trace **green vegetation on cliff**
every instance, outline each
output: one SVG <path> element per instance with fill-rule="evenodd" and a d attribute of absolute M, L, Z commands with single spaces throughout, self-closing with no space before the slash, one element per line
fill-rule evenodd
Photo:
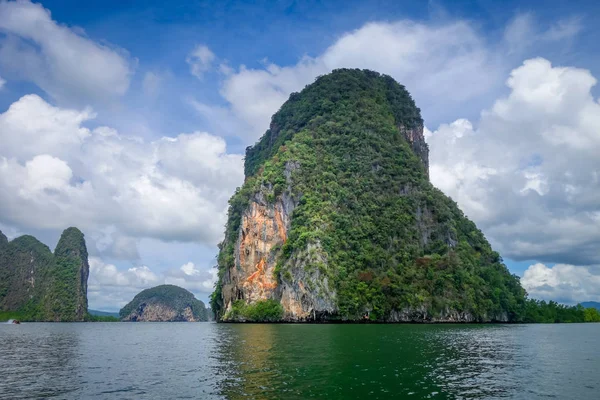
<path fill-rule="evenodd" d="M 427 149 L 425 142 L 407 140 L 406 130 L 422 134 L 422 122 L 419 110 L 406 90 L 391 78 L 371 71 L 342 69 L 319 78 L 300 93 L 294 93 L 273 117 L 271 127 L 256 145 L 247 149 L 245 166 L 246 182 L 230 200 L 229 218 L 218 261 L 221 281 L 228 268 L 235 268 L 234 252 L 242 215 L 256 193 L 261 192 L 271 202 L 284 193 L 299 202 L 293 213 L 287 241 L 277 254 L 277 274 L 280 282 L 293 279 L 290 262 L 306 251 L 310 245 L 321 250 L 327 263 L 304 264 L 304 270 L 317 269 L 335 285 L 338 313 L 332 318 L 389 320 L 392 313 L 408 309 L 424 309 L 432 316 L 444 314 L 449 310 L 469 313 L 476 320 L 519 320 L 523 315 L 525 295 L 517 276 L 511 274 L 473 222 L 467 219 L 453 201 L 431 185 L 428 178 Z M 212 298 L 212 309 L 223 310 L 220 282 Z M 327 287 L 313 287 L 313 292 L 328 291 Z M 285 179 L 291 172 L 291 184 Z"/>
<path fill-rule="evenodd" d="M 247 304 L 242 300 L 238 300 L 234 302 L 231 309 L 226 317 L 230 320 L 241 321 L 264 322 L 275 322 L 280 320 L 283 316 L 284 310 L 280 303 L 269 298 L 268 300 L 258 301 L 252 304 Z"/>
<path fill-rule="evenodd" d="M 0 311 L 17 316 L 22 320 L 41 321 L 83 321 L 87 314 L 87 282 L 89 271 L 88 256 L 83 233 L 76 228 L 68 228 L 62 235 L 53 254 L 48 247 L 32 236 L 25 235 L 8 242 L 5 236 L 0 233 Z"/>
<path fill-rule="evenodd" d="M 208 321 L 208 313 L 203 302 L 196 299 L 192 293 L 180 287 L 173 285 L 161 285 L 153 288 L 143 290 L 135 296 L 133 300 L 121 309 L 119 313 L 122 320 L 131 321 Z"/>

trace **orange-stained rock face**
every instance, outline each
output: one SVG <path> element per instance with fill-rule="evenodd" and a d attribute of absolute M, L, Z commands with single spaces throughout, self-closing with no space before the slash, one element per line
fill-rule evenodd
<path fill-rule="evenodd" d="M 286 208 L 283 201 L 279 199 L 273 204 L 269 204 L 260 197 L 252 201 L 242 217 L 240 232 L 236 245 L 235 254 L 235 265 L 229 269 L 229 281 L 223 287 L 223 293 L 226 307 L 229 307 L 232 302 L 238 299 L 243 299 L 249 303 L 272 298 L 274 291 L 277 287 L 277 279 L 274 275 L 276 252 L 286 241 L 290 221 L 289 212 Z"/>
<path fill-rule="evenodd" d="M 329 287 L 328 278 L 317 269 L 306 270 L 305 265 L 327 265 L 327 259 L 319 242 L 308 244 L 306 250 L 296 254 L 285 262 L 284 268 L 288 272 L 287 276 L 275 276 L 275 264 L 281 252 L 281 248 L 287 239 L 291 221 L 290 217 L 297 203 L 285 192 L 272 203 L 267 201 L 259 191 L 253 198 L 241 218 L 239 234 L 234 251 L 235 264 L 228 268 L 223 278 L 222 293 L 225 311 L 230 311 L 234 301 L 242 300 L 249 304 L 262 300 L 273 299 L 280 302 L 283 307 L 285 320 L 296 321 L 315 319 L 318 314 L 332 314 L 335 310 L 336 292 Z"/>
<path fill-rule="evenodd" d="M 245 299 L 252 301 L 268 299 L 277 285 L 273 272 L 274 265 L 270 265 L 267 261 L 272 248 L 277 244 L 283 244 L 286 235 L 280 233 L 285 231 L 285 227 L 278 225 L 281 218 L 277 209 L 272 210 L 268 206 L 252 203 L 249 212 L 242 217 L 241 238 L 239 249 L 239 263 L 243 271 L 241 277 L 246 279 L 241 280 Z"/>

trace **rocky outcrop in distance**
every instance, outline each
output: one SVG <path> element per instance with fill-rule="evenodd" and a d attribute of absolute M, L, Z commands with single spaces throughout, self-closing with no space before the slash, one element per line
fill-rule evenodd
<path fill-rule="evenodd" d="M 156 287 L 144 290 L 135 296 L 133 300 L 120 310 L 119 314 L 122 321 L 133 322 L 193 322 L 208 321 L 209 318 L 207 309 L 202 301 L 196 299 L 192 293 L 184 289 L 174 285 L 161 285 Z"/>

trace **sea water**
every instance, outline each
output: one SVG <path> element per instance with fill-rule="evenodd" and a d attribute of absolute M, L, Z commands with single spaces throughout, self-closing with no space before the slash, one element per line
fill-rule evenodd
<path fill-rule="evenodd" d="M 23 323 L 19 325 L 1 324 L 0 329 L 0 399 L 54 398 L 65 399 L 282 399 L 326 398 L 331 399 L 390 399 L 395 398 L 478 399 L 501 398 L 536 399 L 600 399 L 600 324 L 506 325 L 334 325 L 170 323 Z"/>

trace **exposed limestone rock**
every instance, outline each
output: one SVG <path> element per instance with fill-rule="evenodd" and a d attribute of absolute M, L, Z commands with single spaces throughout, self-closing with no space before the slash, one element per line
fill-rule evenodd
<path fill-rule="evenodd" d="M 288 262 L 287 269 L 290 273 L 284 275 L 278 296 L 284 309 L 284 320 L 291 321 L 322 320 L 335 313 L 336 309 L 336 290 L 330 283 L 324 270 L 327 266 L 327 259 L 320 243 L 307 245 L 307 251 L 296 256 Z"/>
<path fill-rule="evenodd" d="M 164 304 L 150 304 L 143 303 L 139 307 L 126 317 L 122 321 L 141 322 L 197 322 L 199 321 L 194 314 L 190 306 L 185 307 L 182 312 L 179 312 L 173 308 Z"/>
<path fill-rule="evenodd" d="M 286 241 L 290 223 L 290 216 L 293 211 L 295 204 L 291 197 L 285 194 L 280 197 L 274 204 L 269 204 L 261 191 L 254 196 L 250 205 L 243 215 L 235 252 L 235 268 L 231 268 L 224 280 L 223 289 L 223 295 L 227 309 L 230 309 L 233 301 L 240 299 L 252 302 L 271 298 L 278 285 L 275 275 L 275 254 Z"/>
<path fill-rule="evenodd" d="M 398 128 L 403 135 L 411 146 L 413 150 L 419 157 L 424 165 L 427 176 L 429 176 L 429 148 L 425 140 L 423 132 L 424 126 L 421 124 L 413 128 L 409 128 L 401 124 Z"/>
<path fill-rule="evenodd" d="M 389 322 L 411 322 L 434 323 L 462 323 L 485 322 L 508 322 L 509 320 L 507 314 L 503 313 L 493 316 L 487 316 L 482 319 L 477 319 L 471 312 L 460 312 L 456 310 L 452 310 L 447 308 L 442 311 L 439 315 L 433 316 L 426 307 L 421 306 L 414 308 L 406 308 L 399 311 L 395 310 L 391 314 Z"/>

